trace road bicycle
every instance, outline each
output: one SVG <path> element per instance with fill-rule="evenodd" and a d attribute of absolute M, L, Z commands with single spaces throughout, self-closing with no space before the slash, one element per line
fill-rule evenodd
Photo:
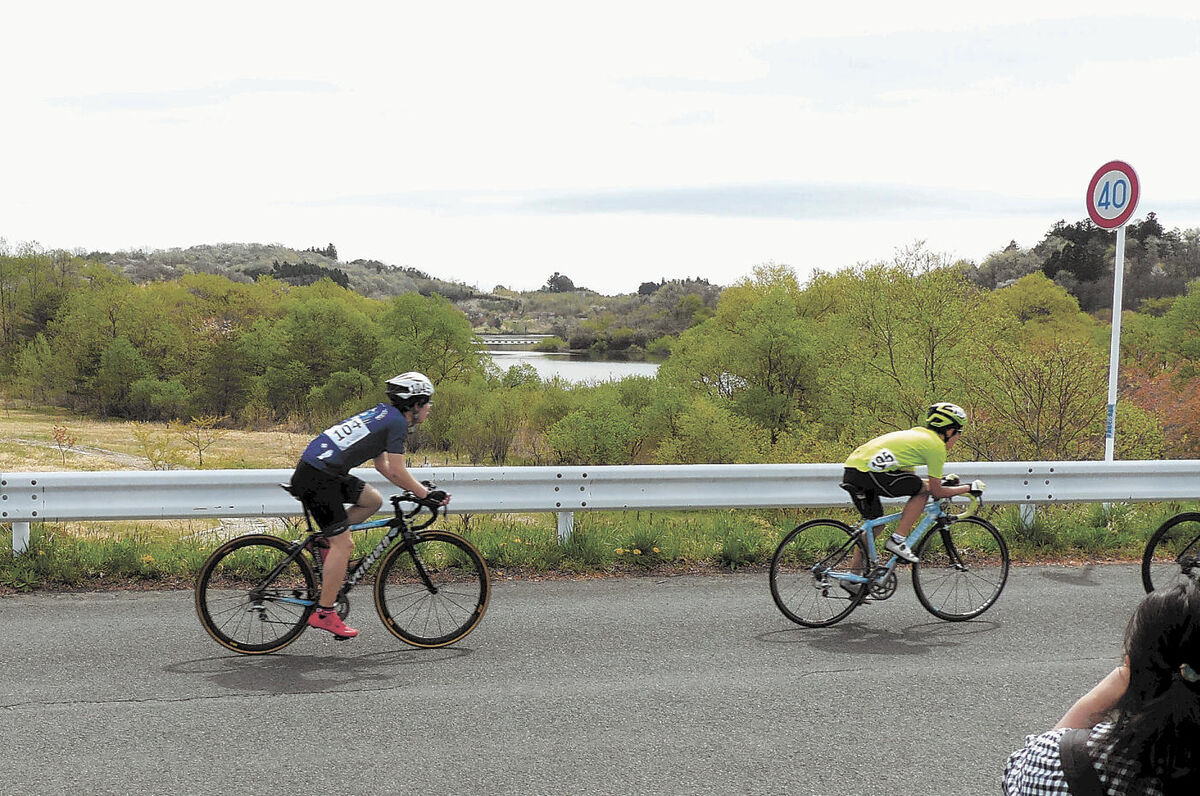
<path fill-rule="evenodd" d="M 471 632 L 486 612 L 490 590 L 489 572 L 481 555 L 467 539 L 447 530 L 425 530 L 438 518 L 440 506 L 431 506 L 408 491 L 390 498 L 395 516 L 351 525 L 349 531 L 388 527 L 388 531 L 370 553 L 351 563 L 336 602 L 337 613 L 344 620 L 350 612 L 349 593 L 379 561 L 373 587 L 375 608 L 385 628 L 402 641 L 415 647 L 434 648 L 456 643 Z M 227 649 L 244 654 L 264 654 L 278 651 L 296 639 L 308 626 L 306 621 L 318 603 L 326 539 L 314 527 L 308 507 L 303 506 L 307 535 L 292 541 L 265 534 L 250 534 L 229 540 L 216 549 L 201 568 L 195 587 L 195 604 L 200 621 L 210 636 Z M 412 520 L 423 509 L 430 512 L 429 518 L 415 525 Z M 410 512 L 401 507 L 405 504 L 417 504 Z M 290 485 L 280 484 L 291 494 Z"/>
<path fill-rule="evenodd" d="M 826 627 L 841 621 L 864 602 L 888 600 L 897 590 L 897 567 L 902 559 L 895 555 L 885 561 L 877 561 L 874 531 L 900 519 L 900 512 L 852 525 L 830 518 L 815 519 L 798 526 L 783 538 L 772 557 L 769 579 L 772 597 L 779 610 L 790 620 L 806 627 Z M 960 513 L 950 499 L 931 500 L 905 542 L 920 560 L 912 566 L 912 583 L 919 602 L 933 615 L 946 621 L 962 621 L 980 616 L 996 602 L 1006 584 L 1010 563 L 1009 552 L 1003 537 L 991 523 L 974 515 L 982 504 L 978 496 L 969 496 L 969 502 Z"/>
<path fill-rule="evenodd" d="M 1143 585 L 1146 593 L 1184 582 L 1200 583 L 1200 512 L 1182 512 L 1171 517 L 1160 526 L 1149 539 L 1143 554 L 1141 568 Z"/>

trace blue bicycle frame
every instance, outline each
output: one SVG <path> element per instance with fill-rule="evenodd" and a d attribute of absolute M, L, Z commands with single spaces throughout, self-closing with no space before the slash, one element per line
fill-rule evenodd
<path fill-rule="evenodd" d="M 905 540 L 906 544 L 910 550 L 915 550 L 918 544 L 945 514 L 940 501 L 931 499 L 923 511 L 923 515 Z M 901 559 L 894 554 L 879 568 L 874 568 L 865 576 L 846 571 L 830 570 L 824 573 L 834 579 L 848 583 L 864 584 L 883 579 L 895 569 Z M 899 520 L 901 511 L 874 519 L 862 520 L 852 541 L 856 543 L 859 537 L 865 536 L 865 545 L 870 562 L 876 562 L 877 552 L 874 536 L 877 529 Z M 824 564 L 820 563 L 812 569 L 817 574 L 823 574 L 818 570 Z"/>

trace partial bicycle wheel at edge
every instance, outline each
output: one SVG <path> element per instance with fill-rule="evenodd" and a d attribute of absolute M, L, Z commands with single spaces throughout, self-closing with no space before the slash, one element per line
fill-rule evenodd
<path fill-rule="evenodd" d="M 976 516 L 957 520 L 929 531 L 914 550 L 920 561 L 912 566 L 913 587 L 919 601 L 933 615 L 948 621 L 961 621 L 978 617 L 992 606 L 1001 594 L 1008 576 L 1010 561 L 1007 545 L 997 529 L 987 521 Z"/>
<path fill-rule="evenodd" d="M 490 592 L 489 574 L 483 558 L 466 539 L 446 530 L 421 531 L 413 545 L 416 561 L 407 544 L 402 541 L 394 545 L 385 556 L 377 574 L 374 591 L 377 611 L 385 627 L 398 638 L 413 646 L 429 648 L 446 646 L 462 639 L 474 629 L 486 611 Z M 429 588 L 417 567 L 418 561 L 433 588 Z"/>
<path fill-rule="evenodd" d="M 854 568 L 854 552 L 861 549 L 862 542 L 854 537 L 855 530 L 843 523 L 832 519 L 818 519 L 801 524 L 785 536 L 778 546 L 772 559 L 769 577 L 771 595 L 777 607 L 789 620 L 808 627 L 823 627 L 835 624 L 850 614 L 862 601 L 863 589 L 854 594 L 843 589 L 837 579 L 829 575 L 829 571 L 863 573 L 865 556 L 860 557 Z"/>
<path fill-rule="evenodd" d="M 244 654 L 262 654 L 274 652 L 288 645 L 304 631 L 312 603 L 318 595 L 317 581 L 310 563 L 302 556 L 296 558 L 270 583 L 259 590 L 260 582 L 289 555 L 291 543 L 271 535 L 253 534 L 234 538 L 217 548 L 202 567 L 195 586 L 195 605 L 201 623 L 210 636 L 227 649 Z"/>
<path fill-rule="evenodd" d="M 1200 578 L 1200 512 L 1184 512 L 1171 517 L 1158 528 L 1148 542 L 1143 555 L 1141 571 L 1144 589 L 1148 593 L 1157 589 L 1161 590 L 1180 583 L 1195 582 Z"/>

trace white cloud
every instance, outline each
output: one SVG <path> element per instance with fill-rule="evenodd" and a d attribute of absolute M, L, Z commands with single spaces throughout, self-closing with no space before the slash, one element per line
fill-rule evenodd
<path fill-rule="evenodd" d="M 473 283 L 536 287 L 554 270 L 605 291 L 632 291 L 643 278 L 702 276 L 727 284 L 765 260 L 826 269 L 884 257 L 919 238 L 938 251 L 979 259 L 1013 239 L 1030 246 L 1059 218 L 1082 219 L 1085 184 L 1099 164 L 1118 157 L 1135 165 L 1144 186 L 1140 214 L 1155 209 L 1166 226 L 1200 227 L 1189 87 L 1200 70 L 1200 10 L 1172 1 L 1134 12 L 1125 2 L 1011 3 L 999 6 L 861 4 L 817 13 L 793 3 L 531 3 L 212 3 L 199 7 L 120 2 L 25 4 L 6 12 L 6 42 L 0 56 L 6 114 L 0 144 L 9 153 L 0 200 L 0 236 L 60 248 L 168 247 L 236 240 L 307 246 L 335 242 L 342 256 L 378 259 Z"/>

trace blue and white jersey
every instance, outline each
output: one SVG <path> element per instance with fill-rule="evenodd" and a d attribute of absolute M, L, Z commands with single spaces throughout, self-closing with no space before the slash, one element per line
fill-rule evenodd
<path fill-rule="evenodd" d="M 382 452 L 404 454 L 408 427 L 407 421 L 399 410 L 388 404 L 380 403 L 374 407 L 330 427 L 308 444 L 301 457 L 302 461 L 320 470 L 334 474 L 345 474 L 351 469 L 379 456 Z"/>

